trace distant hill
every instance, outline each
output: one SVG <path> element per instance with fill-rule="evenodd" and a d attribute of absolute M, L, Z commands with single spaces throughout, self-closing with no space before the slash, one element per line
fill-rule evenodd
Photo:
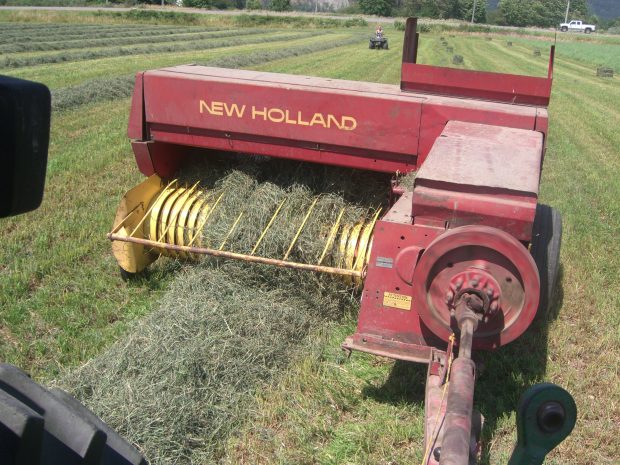
<path fill-rule="evenodd" d="M 612 19 L 620 16 L 620 0 L 587 0 L 591 11 L 601 19 Z M 493 10 L 497 8 L 499 0 L 488 0 L 487 5 L 488 10 Z"/>

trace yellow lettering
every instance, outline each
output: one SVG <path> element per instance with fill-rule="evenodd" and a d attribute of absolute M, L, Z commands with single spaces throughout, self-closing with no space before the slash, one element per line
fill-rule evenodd
<path fill-rule="evenodd" d="M 270 108 L 268 112 L 268 116 L 269 120 L 276 123 L 280 123 L 284 121 L 285 117 L 284 113 L 281 109 L 277 108 Z M 276 116 L 273 115 L 278 115 Z"/>
<path fill-rule="evenodd" d="M 332 121 L 338 129 L 342 129 L 342 128 L 339 121 L 335 118 L 335 116 L 331 114 L 328 114 L 327 124 L 327 128 L 331 128 L 331 127 Z"/>
<path fill-rule="evenodd" d="M 235 113 L 238 118 L 242 118 L 245 111 L 246 106 L 244 105 L 243 104 L 240 108 L 237 104 L 231 104 L 230 106 L 226 103 L 224 103 L 224 110 L 227 116 L 232 117 Z"/>
<path fill-rule="evenodd" d="M 267 109 L 263 107 L 263 111 L 260 111 L 256 109 L 257 108 L 253 106 L 252 109 L 252 119 L 256 119 L 256 116 L 262 116 L 266 121 L 267 117 Z"/>
<path fill-rule="evenodd" d="M 297 123 L 300 125 L 307 126 L 311 124 L 307 121 L 305 121 L 302 119 L 302 115 L 301 111 L 298 111 L 297 118 Z"/>
<path fill-rule="evenodd" d="M 204 100 L 200 100 L 199 103 L 199 107 L 201 115 L 203 113 L 205 109 L 208 111 L 209 111 L 209 108 L 207 104 Z"/>
<path fill-rule="evenodd" d="M 217 102 L 213 101 L 212 103 L 211 101 L 211 106 L 210 113 L 219 116 L 223 116 L 223 103 L 221 102 Z"/>
<path fill-rule="evenodd" d="M 326 127 L 326 124 L 323 115 L 320 113 L 315 113 L 311 121 L 310 122 L 310 126 L 312 126 L 316 124 L 318 125 L 319 124 L 323 126 L 324 127 Z"/>
<path fill-rule="evenodd" d="M 341 124 L 342 129 L 349 131 L 353 131 L 357 127 L 357 123 L 355 118 L 348 116 L 343 116 L 342 119 L 342 126 Z"/>
<path fill-rule="evenodd" d="M 339 118 L 332 114 L 314 113 L 310 120 L 304 120 L 302 111 L 297 111 L 295 115 L 290 109 L 270 108 L 265 107 L 259 108 L 252 106 L 251 117 L 254 120 L 258 118 L 275 123 L 281 123 L 305 126 L 313 126 L 317 125 L 326 128 L 336 128 L 340 130 L 352 131 L 357 128 L 357 120 L 351 116 L 341 116 Z M 206 113 L 213 115 L 241 118 L 245 116 L 246 105 L 215 101 L 208 102 L 204 100 L 199 100 L 199 110 L 201 114 Z"/>
<path fill-rule="evenodd" d="M 293 119 L 290 119 L 289 110 L 286 110 L 285 113 L 285 122 L 288 124 L 297 124 L 297 121 Z"/>

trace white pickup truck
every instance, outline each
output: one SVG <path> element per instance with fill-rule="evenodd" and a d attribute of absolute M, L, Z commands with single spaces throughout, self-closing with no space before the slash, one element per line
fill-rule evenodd
<path fill-rule="evenodd" d="M 595 31 L 597 27 L 594 25 L 582 23 L 584 22 L 580 20 L 572 20 L 571 22 L 565 23 L 560 24 L 560 31 L 565 32 L 571 31 L 576 32 L 583 32 L 589 34 Z"/>

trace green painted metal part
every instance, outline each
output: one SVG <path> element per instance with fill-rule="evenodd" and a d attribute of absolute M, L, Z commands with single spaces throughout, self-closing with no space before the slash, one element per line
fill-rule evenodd
<path fill-rule="evenodd" d="M 517 443 L 508 465 L 542 465 L 547 454 L 564 440 L 571 432 L 576 422 L 577 410 L 573 397 L 565 390 L 558 386 L 548 383 L 543 383 L 531 387 L 521 397 L 517 411 Z"/>

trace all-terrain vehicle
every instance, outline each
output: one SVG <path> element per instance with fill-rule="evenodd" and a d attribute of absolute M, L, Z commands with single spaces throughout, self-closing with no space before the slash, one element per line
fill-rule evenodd
<path fill-rule="evenodd" d="M 382 34 L 377 33 L 376 35 L 370 38 L 369 43 L 369 49 L 383 49 L 387 50 L 389 48 L 388 45 L 388 39 L 381 33 Z"/>

